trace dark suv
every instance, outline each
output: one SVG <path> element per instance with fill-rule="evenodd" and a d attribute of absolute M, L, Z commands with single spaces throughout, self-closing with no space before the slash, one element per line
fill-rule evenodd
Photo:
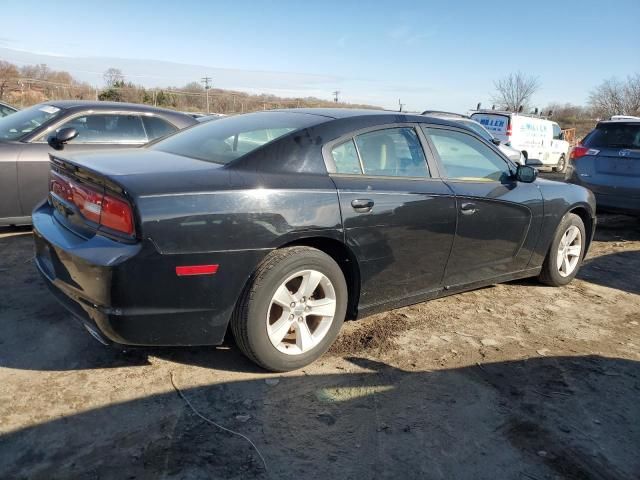
<path fill-rule="evenodd" d="M 617 212 L 640 216 L 640 119 L 627 118 L 622 120 L 612 120 L 599 122 L 594 130 L 589 133 L 571 152 L 569 165 L 566 174 L 566 180 L 570 183 L 581 185 L 593 191 L 596 197 L 598 210 L 602 211 Z"/>

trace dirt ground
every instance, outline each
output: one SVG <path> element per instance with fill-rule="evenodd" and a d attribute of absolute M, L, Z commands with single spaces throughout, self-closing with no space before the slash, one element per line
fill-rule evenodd
<path fill-rule="evenodd" d="M 242 357 L 232 343 L 218 348 L 132 350 L 124 353 L 98 344 L 50 297 L 31 263 L 32 241 L 29 229 L 0 232 L 0 479 L 170 479 L 317 478 L 524 479 L 640 479 L 640 222 L 623 217 L 602 217 L 594 246 L 576 282 L 559 289 L 542 286 L 533 281 L 517 281 L 425 303 L 349 323 L 330 352 L 308 369 L 283 375 L 266 374 Z M 172 386 L 171 375 L 184 396 L 203 416 L 252 440 L 267 465 L 246 439 L 219 428 L 197 416 Z"/>

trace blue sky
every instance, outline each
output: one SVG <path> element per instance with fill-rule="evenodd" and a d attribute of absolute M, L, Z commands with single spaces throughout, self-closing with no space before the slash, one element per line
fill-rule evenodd
<path fill-rule="evenodd" d="M 543 106 L 550 102 L 586 103 L 590 89 L 606 78 L 640 72 L 638 21 L 640 14 L 640 0 L 618 0 L 608 3 L 589 1 L 435 1 L 355 2 L 253 1 L 181 2 L 65 1 L 64 6 L 23 0 L 19 2 L 3 2 L 1 9 L 0 58 L 18 63 L 46 62 L 54 69 L 67 69 L 77 77 L 99 85 L 102 81 L 100 72 L 112 65 L 121 68 L 131 81 L 149 86 L 181 85 L 205 75 L 213 76 L 216 87 L 299 96 L 312 95 L 330 99 L 332 90 L 341 90 L 341 99 L 397 108 L 398 97 L 410 110 L 437 109 L 464 111 L 481 101 L 488 106 L 495 79 L 518 70 L 538 76 L 542 86 L 533 103 Z"/>

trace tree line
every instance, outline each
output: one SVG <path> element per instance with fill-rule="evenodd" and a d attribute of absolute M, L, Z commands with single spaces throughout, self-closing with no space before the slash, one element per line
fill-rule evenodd
<path fill-rule="evenodd" d="M 253 95 L 244 92 L 213 88 L 206 90 L 199 82 L 191 82 L 182 86 L 172 86 L 161 88 L 147 88 L 127 80 L 126 75 L 117 68 L 108 68 L 103 75 L 104 86 L 95 87 L 86 82 L 77 81 L 69 72 L 52 70 L 45 64 L 19 67 L 8 62 L 0 60 L 0 100 L 22 107 L 28 106 L 50 100 L 76 99 L 142 103 L 189 112 L 206 112 L 207 96 L 209 97 L 210 111 L 218 113 L 238 113 L 277 108 L 310 107 L 335 107 L 378 108 L 374 106 L 331 101 L 313 97 L 285 98 L 268 94 Z"/>

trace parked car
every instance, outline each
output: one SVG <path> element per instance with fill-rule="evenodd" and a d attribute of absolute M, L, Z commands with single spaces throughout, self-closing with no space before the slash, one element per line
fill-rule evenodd
<path fill-rule="evenodd" d="M 139 146 L 197 122 L 194 118 L 177 112 L 143 105 L 121 103 L 78 101 L 54 101 L 37 105 L 0 119 L 0 225 L 9 225 L 30 223 L 32 211 L 36 204 L 48 195 L 49 154 L 56 151 L 47 142 L 52 135 L 56 148 L 64 148 L 70 153 L 85 151 Z M 63 141 L 55 137 L 64 132 L 68 137 Z"/>
<path fill-rule="evenodd" d="M 18 109 L 8 104 L 1 102 L 0 103 L 0 118 L 7 116 L 18 111 Z"/>
<path fill-rule="evenodd" d="M 503 142 L 522 152 L 528 164 L 544 167 L 550 167 L 555 171 L 561 172 L 565 170 L 568 156 L 569 144 L 564 138 L 561 128 L 556 122 L 536 116 L 504 111 L 490 110 L 482 110 L 472 113 L 470 117 L 480 123 L 499 139 Z"/>
<path fill-rule="evenodd" d="M 510 146 L 510 143 L 504 143 L 492 134 L 478 122 L 465 115 L 447 112 L 437 111 L 426 111 L 421 114 L 433 117 L 446 118 L 458 122 L 474 131 L 481 137 L 497 146 L 502 153 L 506 155 L 509 159 L 518 164 L 525 164 L 525 157 L 520 151 Z"/>
<path fill-rule="evenodd" d="M 569 163 L 565 177 L 568 182 L 583 186 L 594 192 L 597 200 L 598 210 L 624 213 L 640 216 L 640 118 L 615 117 L 610 121 L 602 121 L 577 145 L 571 151 Z"/>
<path fill-rule="evenodd" d="M 593 194 L 580 186 L 538 179 L 534 167 L 513 164 L 486 140 L 451 120 L 392 112 L 338 109 L 299 109 L 250 113 L 201 124 L 139 149 L 74 155 L 56 154 L 52 159 L 52 177 L 49 198 L 33 211 L 36 264 L 53 293 L 101 342 L 131 345 L 213 345 L 221 343 L 229 325 L 242 352 L 267 370 L 284 371 L 299 368 L 318 358 L 336 338 L 345 317 L 353 318 L 507 280 L 533 276 L 553 286 L 565 285 L 574 278 L 592 239 L 595 225 Z"/>

